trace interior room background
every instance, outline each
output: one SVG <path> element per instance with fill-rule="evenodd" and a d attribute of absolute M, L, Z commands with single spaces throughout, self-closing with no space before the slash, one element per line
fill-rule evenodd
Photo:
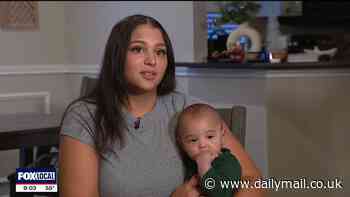
<path fill-rule="evenodd" d="M 247 125 L 246 148 L 266 177 L 340 177 L 345 180 L 349 180 L 349 158 L 347 153 L 350 125 L 348 118 L 350 114 L 350 90 L 350 79 L 348 71 L 331 72 L 326 70 L 309 72 L 297 70 L 292 72 L 242 71 L 211 69 L 200 70 L 185 68 L 177 68 L 178 89 L 184 92 L 204 100 L 216 106 L 243 105 L 247 107 Z M 105 43 L 112 26 L 119 20 L 128 15 L 138 13 L 150 15 L 158 19 L 167 30 L 173 43 L 176 62 L 191 62 L 200 61 L 207 48 L 198 47 L 206 43 L 205 25 L 199 16 L 203 16 L 203 3 L 199 2 L 90 2 L 39 2 L 39 31 L 0 31 L 0 114 L 9 114 L 27 112 L 43 112 L 45 107 L 45 95 L 49 94 L 51 113 L 61 113 L 70 101 L 79 96 L 81 77 L 85 75 L 97 76 Z M 18 150 L 0 151 L 0 177 L 6 176 L 18 166 Z M 281 14 L 281 2 L 261 1 L 262 8 L 259 15 L 273 18 Z M 299 196 L 346 196 L 344 192 L 329 193 L 317 192 L 304 192 Z M 281 192 L 272 192 L 270 196 L 281 196 Z M 285 192 L 282 196 L 295 196 L 290 192 Z M 267 32 L 275 32 L 272 28 Z"/>

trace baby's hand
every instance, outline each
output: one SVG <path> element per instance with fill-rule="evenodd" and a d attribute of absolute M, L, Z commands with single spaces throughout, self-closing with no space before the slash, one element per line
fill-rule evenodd
<path fill-rule="evenodd" d="M 211 167 L 211 163 L 218 155 L 219 154 L 215 154 L 209 151 L 202 151 L 194 158 L 197 164 L 198 168 L 198 174 L 201 178 Z"/>

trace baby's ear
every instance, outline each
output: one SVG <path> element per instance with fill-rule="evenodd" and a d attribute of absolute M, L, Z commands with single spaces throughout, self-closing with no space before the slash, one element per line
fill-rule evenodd
<path fill-rule="evenodd" d="M 181 145 L 181 139 L 178 133 L 176 133 L 175 138 L 176 142 L 180 145 Z"/>
<path fill-rule="evenodd" d="M 220 131 L 223 137 L 225 134 L 225 130 L 226 132 L 225 127 L 225 122 L 226 121 L 222 120 L 220 122 Z"/>

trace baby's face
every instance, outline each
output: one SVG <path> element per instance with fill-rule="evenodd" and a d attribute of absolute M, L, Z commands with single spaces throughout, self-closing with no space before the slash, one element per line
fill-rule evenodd
<path fill-rule="evenodd" d="M 194 160 L 194 159 L 200 152 L 205 151 L 209 151 L 215 155 L 221 152 L 222 145 L 223 131 L 221 121 L 210 118 L 203 117 L 201 118 L 196 118 L 189 120 L 184 120 L 181 131 L 180 136 L 181 143 L 183 150 L 187 153 L 190 158 Z"/>

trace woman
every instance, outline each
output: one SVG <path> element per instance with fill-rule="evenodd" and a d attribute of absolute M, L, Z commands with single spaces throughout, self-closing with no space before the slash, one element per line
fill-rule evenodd
<path fill-rule="evenodd" d="M 107 42 L 103 59 L 102 66 L 95 89 L 91 94 L 72 103 L 66 110 L 62 123 L 60 143 L 59 174 L 59 181 L 60 195 L 66 197 L 129 196 L 171 196 L 176 197 L 199 196 L 196 177 L 192 177 L 189 182 L 183 183 L 184 176 L 182 162 L 173 138 L 176 121 L 176 114 L 181 111 L 184 107 L 196 102 L 196 100 L 175 91 L 175 65 L 173 51 L 169 37 L 159 22 L 150 17 L 141 15 L 134 15 L 125 18 L 114 26 Z M 260 173 L 240 144 L 225 127 L 224 143 L 241 162 L 243 177 L 260 177 Z M 248 194 L 243 189 L 240 195 Z M 258 190 L 251 191 L 259 194 Z"/>

